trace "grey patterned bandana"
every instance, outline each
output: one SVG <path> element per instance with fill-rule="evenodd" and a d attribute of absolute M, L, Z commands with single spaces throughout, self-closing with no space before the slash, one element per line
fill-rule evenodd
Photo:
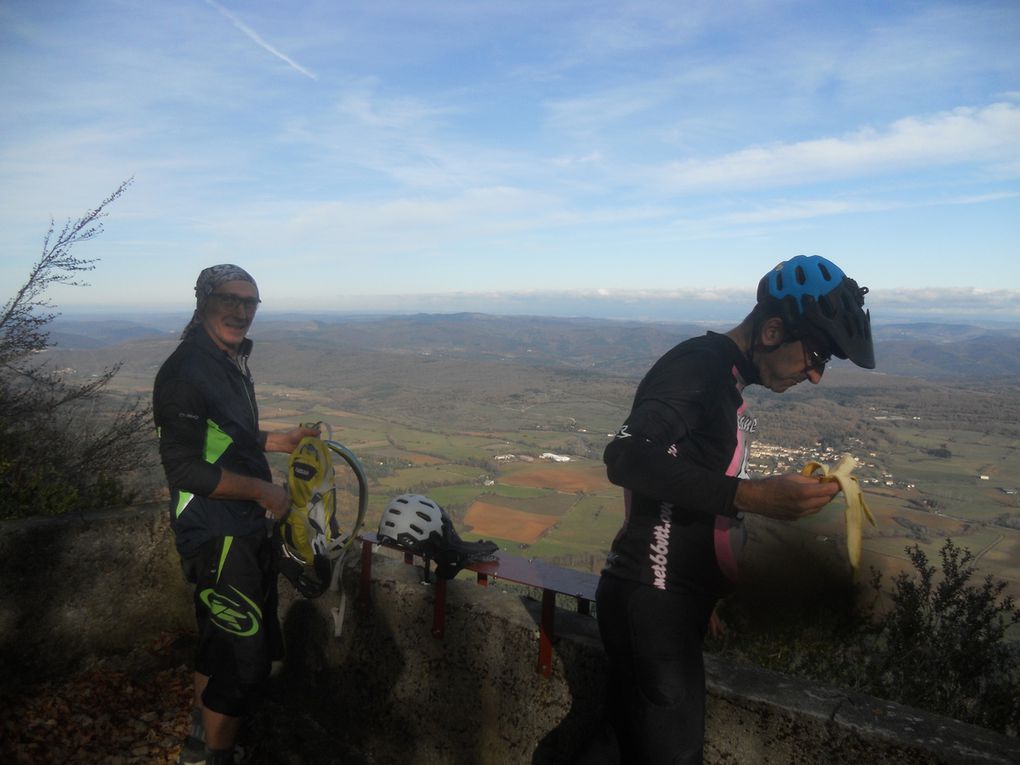
<path fill-rule="evenodd" d="M 190 321 L 181 335 L 181 339 L 186 338 L 196 327 L 202 323 L 202 315 L 209 297 L 219 286 L 230 281 L 245 281 L 249 282 L 257 287 L 255 280 L 250 274 L 240 267 L 232 264 L 220 264 L 203 269 L 199 275 L 195 286 L 196 308 Z"/>

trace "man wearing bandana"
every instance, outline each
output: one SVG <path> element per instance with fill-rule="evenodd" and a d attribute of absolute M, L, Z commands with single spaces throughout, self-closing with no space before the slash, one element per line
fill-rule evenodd
<path fill-rule="evenodd" d="M 301 427 L 270 433 L 260 430 L 253 380 L 247 364 L 253 345 L 247 334 L 261 299 L 254 278 L 237 265 L 225 264 L 203 269 L 195 285 L 196 309 L 176 349 L 160 368 L 154 384 L 153 413 L 159 436 L 160 454 L 170 490 L 171 524 L 185 575 L 195 587 L 195 606 L 199 637 L 195 668 L 192 726 L 181 752 L 180 763 L 231 763 L 242 718 L 250 712 L 275 660 L 283 657 L 283 641 L 277 613 L 277 573 L 271 523 L 285 514 L 291 504 L 286 487 L 274 484 L 265 451 L 291 452 L 303 437 L 318 434 L 317 430 Z"/>

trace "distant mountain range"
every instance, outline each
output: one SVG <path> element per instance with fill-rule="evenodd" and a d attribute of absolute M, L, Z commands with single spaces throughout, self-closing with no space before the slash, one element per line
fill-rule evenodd
<path fill-rule="evenodd" d="M 155 336 L 166 336 L 168 331 L 149 324 L 126 320 L 104 319 L 70 319 L 58 318 L 52 324 L 49 332 L 51 344 L 59 349 L 78 350 L 105 348 L 138 339 Z"/>
<path fill-rule="evenodd" d="M 544 366 L 633 374 L 680 340 L 713 329 L 721 332 L 730 326 L 523 316 L 501 316 L 477 313 L 376 316 L 260 316 L 251 335 L 256 339 L 329 349 L 349 348 L 379 352 L 471 359 L 508 359 Z M 986 327 L 970 324 L 928 323 L 877 324 L 874 330 L 879 373 L 936 380 L 1016 378 L 1020 373 L 1020 328 Z M 144 338 L 175 339 L 186 321 L 187 316 L 157 317 L 153 321 L 58 317 L 50 327 L 50 338 L 57 350 L 109 349 L 130 342 L 135 350 Z M 836 365 L 852 366 L 837 360 Z"/>

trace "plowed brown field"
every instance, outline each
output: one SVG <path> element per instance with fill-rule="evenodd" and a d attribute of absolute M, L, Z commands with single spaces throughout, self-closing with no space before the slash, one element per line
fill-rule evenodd
<path fill-rule="evenodd" d="M 467 510 L 465 520 L 471 527 L 472 533 L 484 537 L 492 537 L 530 544 L 535 542 L 558 520 L 557 516 L 534 514 L 484 502 L 474 502 Z"/>
<path fill-rule="evenodd" d="M 612 485 L 607 480 L 604 467 L 600 465 L 578 466 L 557 465 L 536 465 L 518 471 L 508 472 L 500 476 L 500 482 L 511 485 L 553 489 L 558 491 L 591 493 L 611 489 Z"/>

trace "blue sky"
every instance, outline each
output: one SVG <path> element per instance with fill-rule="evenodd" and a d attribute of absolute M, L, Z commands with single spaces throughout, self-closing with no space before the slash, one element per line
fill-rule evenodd
<path fill-rule="evenodd" d="M 652 306 L 676 306 L 679 319 L 715 302 L 746 306 L 759 277 L 778 261 L 799 253 L 826 255 L 870 289 L 875 319 L 907 310 L 1020 319 L 1020 10 L 1019 2 L 644 2 L 554 1 L 388 2 L 188 0 L 0 0 L 0 299 L 8 298 L 38 256 L 51 216 L 58 224 L 91 208 L 129 176 L 134 184 L 110 209 L 101 238 L 79 247 L 78 256 L 102 258 L 85 288 L 54 287 L 50 295 L 59 307 L 188 308 L 197 271 L 214 262 L 237 262 L 256 275 L 267 309 L 528 311 L 653 316 Z"/>

